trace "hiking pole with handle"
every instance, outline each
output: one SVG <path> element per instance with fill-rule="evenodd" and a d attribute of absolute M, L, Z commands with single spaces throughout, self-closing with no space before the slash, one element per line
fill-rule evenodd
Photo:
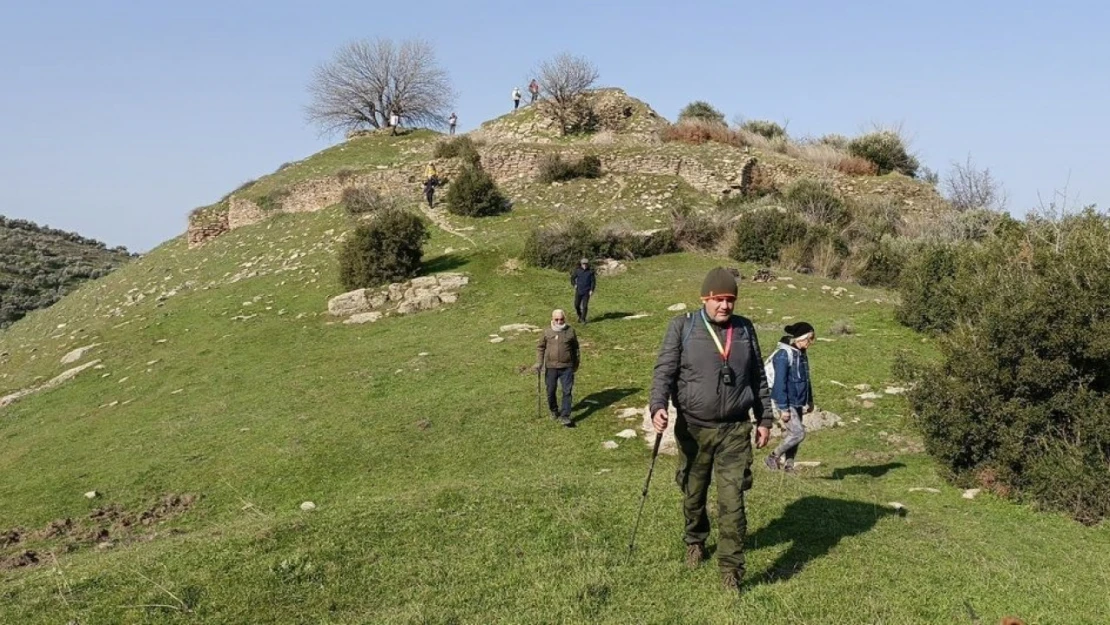
<path fill-rule="evenodd" d="M 629 553 L 631 554 L 634 549 L 635 539 L 645 502 L 648 494 L 648 490 L 663 434 L 660 431 L 656 436 L 654 443 L 649 469 L 643 490 L 638 512 L 629 545 Z"/>

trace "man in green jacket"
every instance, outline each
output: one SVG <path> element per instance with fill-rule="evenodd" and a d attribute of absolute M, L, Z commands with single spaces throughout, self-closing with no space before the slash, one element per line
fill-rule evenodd
<path fill-rule="evenodd" d="M 718 560 L 725 589 L 738 592 L 745 568 L 743 545 L 747 527 L 743 493 L 752 486 L 752 416 L 757 423 L 756 446 L 762 448 L 768 443 L 773 416 L 763 362 L 754 327 L 749 319 L 733 314 L 738 288 L 734 276 L 720 266 L 708 272 L 701 289 L 703 308 L 677 317 L 670 322 L 654 370 L 650 407 L 656 432 L 662 433 L 668 425 L 668 402 L 676 407 L 674 434 L 681 455 L 676 480 L 682 492 L 685 521 L 686 564 L 693 569 L 706 558 L 705 542 L 711 530 L 706 505 L 711 476 L 717 481 L 718 515 Z"/>
<path fill-rule="evenodd" d="M 537 348 L 538 354 L 536 369 L 546 368 L 546 386 L 548 407 L 553 418 L 569 428 L 575 425 L 570 416 L 571 412 L 574 377 L 580 363 L 580 353 L 578 340 L 575 331 L 567 324 L 564 311 L 560 309 L 553 310 L 550 327 L 545 329 L 538 342 Z M 562 386 L 562 401 L 561 410 L 556 398 L 557 384 Z"/>

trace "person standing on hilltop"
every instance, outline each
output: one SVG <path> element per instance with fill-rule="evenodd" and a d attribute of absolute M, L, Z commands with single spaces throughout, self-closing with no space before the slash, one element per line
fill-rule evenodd
<path fill-rule="evenodd" d="M 448 119 L 449 129 L 449 135 L 453 136 L 455 134 L 457 122 L 457 115 L 453 111 Z"/>
<path fill-rule="evenodd" d="M 738 593 L 745 570 L 744 540 L 747 529 L 744 494 L 752 485 L 752 424 L 748 412 L 755 414 L 757 448 L 767 446 L 772 422 L 772 408 L 764 367 L 753 323 L 747 318 L 733 314 L 738 288 L 734 276 L 719 266 L 707 273 L 701 288 L 702 309 L 676 317 L 669 324 L 654 369 L 649 408 L 656 433 L 663 434 L 669 423 L 668 403 L 675 404 L 674 436 L 680 453 L 676 481 L 682 493 L 685 522 L 686 565 L 694 569 L 706 559 L 705 542 L 711 530 L 706 508 L 711 476 L 717 483 L 718 515 L 718 562 L 724 589 Z"/>
<path fill-rule="evenodd" d="M 540 89 L 539 83 L 533 78 L 530 83 L 528 87 L 531 97 L 530 104 L 534 104 L 537 100 L 539 95 Z"/>
<path fill-rule="evenodd" d="M 812 324 L 802 321 L 784 327 L 785 334 L 780 340 L 778 347 L 769 359 L 772 369 L 771 399 L 774 413 L 779 416 L 786 434 L 783 441 L 765 460 L 766 466 L 772 470 L 782 469 L 787 472 L 793 472 L 796 453 L 806 434 L 803 422 L 803 414 L 812 412 L 814 408 L 812 386 L 807 352 L 816 335 Z"/>
<path fill-rule="evenodd" d="M 514 87 L 512 93 L 512 97 L 514 105 L 514 111 L 518 109 L 522 95 L 518 87 Z"/>
<path fill-rule="evenodd" d="M 575 426 L 571 416 L 574 379 L 580 364 L 580 349 L 575 330 L 567 324 L 564 311 L 558 308 L 552 312 L 550 327 L 545 329 L 538 342 L 537 347 L 538 358 L 535 367 L 537 373 L 541 368 L 545 369 L 546 393 L 548 406 L 552 417 L 566 427 L 571 428 Z M 556 398 L 557 384 L 562 386 L 562 399 L 561 408 Z"/>
<path fill-rule="evenodd" d="M 588 324 L 588 309 L 589 301 L 596 287 L 596 274 L 593 268 L 589 266 L 588 259 L 584 257 L 579 260 L 579 265 L 571 272 L 570 281 L 575 290 L 575 297 L 574 304 L 578 322 Z"/>

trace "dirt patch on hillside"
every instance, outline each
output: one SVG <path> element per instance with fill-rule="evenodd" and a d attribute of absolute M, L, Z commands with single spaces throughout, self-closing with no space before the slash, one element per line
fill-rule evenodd
<path fill-rule="evenodd" d="M 128 510 L 116 503 L 101 506 L 82 518 L 62 518 L 54 520 L 37 530 L 31 531 L 20 528 L 0 530 L 0 570 L 10 570 L 34 566 L 40 563 L 42 553 L 66 553 L 89 547 L 110 548 L 117 544 L 151 540 L 159 536 L 155 526 L 187 512 L 199 499 L 199 494 L 167 494 L 148 507 L 138 510 Z"/>

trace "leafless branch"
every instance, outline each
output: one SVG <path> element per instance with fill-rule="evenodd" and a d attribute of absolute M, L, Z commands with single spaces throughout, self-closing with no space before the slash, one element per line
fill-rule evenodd
<path fill-rule="evenodd" d="M 585 57 L 562 53 L 553 58 L 541 62 L 537 71 L 541 93 L 545 100 L 545 106 L 560 124 L 564 134 L 574 126 L 582 95 L 595 84 L 599 77 L 598 69 Z"/>
<path fill-rule="evenodd" d="M 1007 196 L 1000 183 L 994 179 L 989 169 L 977 169 L 969 155 L 965 163 L 954 163 L 945 181 L 946 196 L 955 209 L 962 212 L 970 210 L 983 209 L 1000 212 L 1006 210 Z"/>
<path fill-rule="evenodd" d="M 372 41 L 355 41 L 342 46 L 331 60 L 318 66 L 308 87 L 312 100 L 306 109 L 307 119 L 327 134 L 369 127 L 378 128 L 387 127 L 390 114 L 396 113 L 406 126 L 443 127 L 455 97 L 447 72 L 437 64 L 433 46 L 422 40 L 407 40 L 398 45 L 388 39 L 377 39 Z"/>

